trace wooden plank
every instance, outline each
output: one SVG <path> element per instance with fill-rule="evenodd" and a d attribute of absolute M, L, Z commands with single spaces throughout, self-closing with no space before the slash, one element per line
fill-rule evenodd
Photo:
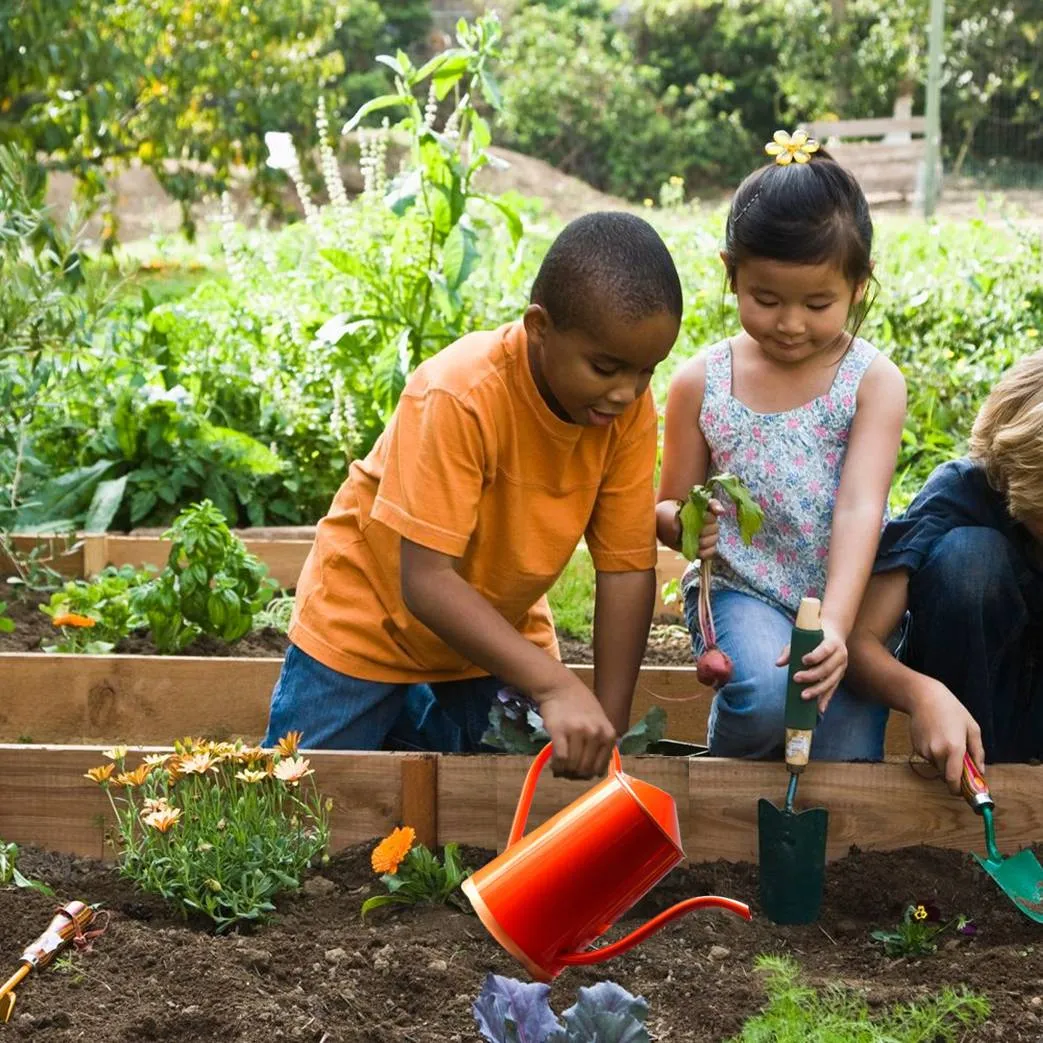
<path fill-rule="evenodd" d="M 303 564 L 312 546 L 312 541 L 305 539 L 250 539 L 243 540 L 247 550 L 265 563 L 271 576 L 284 588 L 295 588 Z M 127 564 L 140 568 L 148 564 L 160 569 L 165 566 L 170 552 L 170 542 L 155 537 L 137 536 L 109 536 L 106 541 L 107 563 L 118 567 Z"/>
<path fill-rule="evenodd" d="M 798 810 L 819 806 L 829 809 L 828 858 L 840 858 L 856 843 L 860 848 L 885 850 L 924 843 L 952 849 L 983 852 L 982 822 L 959 797 L 952 797 L 942 782 L 921 778 L 905 759 L 876 764 L 812 764 L 801 779 L 797 800 Z M 782 763 L 723 759 L 641 757 L 624 759 L 624 771 L 670 792 L 677 802 L 684 846 L 690 861 L 757 861 L 757 803 L 762 797 L 781 807 L 788 777 Z M 442 755 L 438 771 L 439 801 L 439 843 L 456 842 L 503 849 L 529 761 L 518 757 L 466 757 Z M 1037 798 L 1043 774 L 1039 766 L 997 765 L 990 767 L 989 781 L 999 809 L 997 830 L 1003 853 L 1011 853 L 1043 836 L 1043 808 Z M 546 777 L 539 781 L 528 826 L 534 827 L 578 797 L 590 785 Z M 677 790 L 687 775 L 688 800 Z"/>
<path fill-rule="evenodd" d="M 14 535 L 8 537 L 17 557 L 24 558 L 36 552 L 36 561 L 61 575 L 74 578 L 83 575 L 84 540 L 72 534 L 58 535 Z M 17 573 L 14 562 L 0 549 L 0 576 L 9 576 Z"/>
<path fill-rule="evenodd" d="M 455 842 L 502 850 L 506 845 L 524 781 L 531 764 L 529 757 L 504 755 L 478 756 L 440 755 L 438 771 L 438 815 L 439 843 Z M 661 788 L 672 795 L 677 807 L 682 836 L 689 830 L 689 761 L 684 758 L 662 757 L 624 757 L 623 770 Z M 525 831 L 529 832 L 587 791 L 592 783 L 555 778 L 547 768 L 538 780 Z"/>
<path fill-rule="evenodd" d="M 271 693 L 281 666 L 281 659 L 168 656 L 84 656 L 0 653 L 0 670 L 4 697 L 0 704 L 0 740 L 58 743 L 166 743 L 185 733 L 216 739 L 242 738 L 256 742 L 265 730 Z M 666 709 L 668 738 L 704 744 L 712 691 L 699 684 L 694 667 L 644 667 L 640 673 L 632 710 L 632 722 L 640 719 L 654 704 Z M 890 714 L 885 745 L 887 754 L 906 754 L 911 751 L 905 714 Z M 575 664 L 570 669 L 589 687 L 593 688 L 593 666 Z"/>
<path fill-rule="evenodd" d="M 923 843 L 956 850 L 984 852 L 982 823 L 961 798 L 952 796 L 941 781 L 922 778 L 905 759 L 876 764 L 811 764 L 800 781 L 796 803 L 797 810 L 820 806 L 829 809 L 827 856 L 831 860 L 844 856 L 853 843 L 864 849 L 891 849 Z M 780 763 L 696 758 L 689 760 L 691 838 L 687 846 L 688 857 L 695 862 L 716 859 L 752 861 L 757 859 L 757 802 L 762 797 L 782 808 L 788 776 Z M 988 780 L 997 804 L 997 838 L 1004 854 L 1038 841 L 1043 832 L 1043 806 L 1038 799 L 1043 773 L 1037 765 L 990 765 Z"/>
<path fill-rule="evenodd" d="M 404 756 L 401 769 L 401 806 L 400 813 L 402 824 L 414 827 L 417 840 L 433 850 L 438 839 L 437 786 L 438 758 L 434 753 L 412 753 Z"/>
<path fill-rule="evenodd" d="M 801 124 L 808 134 L 824 143 L 830 138 L 835 137 L 843 138 L 880 137 L 894 133 L 909 133 L 922 135 L 926 133 L 926 117 L 894 118 L 886 117 L 835 121 L 824 120 Z"/>
<path fill-rule="evenodd" d="M 104 845 L 105 832 L 113 826 L 111 809 L 102 789 L 82 776 L 89 768 L 106 762 L 100 746 L 0 745 L 0 837 L 6 840 L 89 857 L 111 857 L 113 851 Z M 385 835 L 407 818 L 410 800 L 415 809 L 425 804 L 435 809 L 437 756 L 378 752 L 305 751 L 313 769 L 320 792 L 334 802 L 331 814 L 331 850 Z M 168 746 L 132 746 L 129 763 L 137 763 L 136 754 L 171 751 Z M 427 764 L 429 790 L 423 794 L 417 787 L 421 777 L 416 765 Z M 406 798 L 406 772 L 413 789 Z"/>
<path fill-rule="evenodd" d="M 7 653 L 0 654 L 3 697 L 0 701 L 0 739 L 56 743 L 110 742 L 165 743 L 188 732 L 216 739 L 242 737 L 254 742 L 264 734 L 270 697 L 281 666 L 281 659 L 171 656 L 87 656 Z"/>

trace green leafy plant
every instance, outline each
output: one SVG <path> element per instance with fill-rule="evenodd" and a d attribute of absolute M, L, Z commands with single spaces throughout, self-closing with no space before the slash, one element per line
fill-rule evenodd
<path fill-rule="evenodd" d="M 220 933 L 241 922 L 265 922 L 274 910 L 272 899 L 281 891 L 298 889 L 303 870 L 326 860 L 331 802 L 323 799 L 312 780 L 307 794 L 303 782 L 314 775 L 307 759 L 296 754 L 300 733 L 289 733 L 274 750 L 189 739 L 174 743 L 174 753 L 149 755 L 135 769 L 129 769 L 125 746 L 106 751 L 109 762 L 89 770 L 85 776 L 103 787 L 115 813 L 119 839 L 118 856 L 121 872 L 143 890 L 160 895 L 185 917 L 196 913 L 209 918 Z"/>
<path fill-rule="evenodd" d="M 614 982 L 601 982 L 578 990 L 577 1002 L 565 1011 L 560 1022 L 549 1005 L 550 987 L 545 984 L 524 982 L 489 972 L 472 1010 L 483 1039 L 492 1043 L 649 1043 L 650 1038 L 645 1024 L 649 1008 L 643 997 L 635 997 Z"/>
<path fill-rule="evenodd" d="M 135 608 L 147 619 L 154 642 L 161 652 L 177 652 L 184 648 L 202 632 L 232 643 L 251 630 L 254 616 L 270 599 L 277 585 L 267 575 L 266 566 L 246 550 L 241 540 L 230 531 L 220 511 L 208 499 L 183 510 L 164 537 L 173 541 L 167 565 L 159 576 L 137 589 L 134 600 Z"/>
<path fill-rule="evenodd" d="M 937 937 L 952 927 L 959 935 L 972 936 L 977 932 L 973 922 L 961 914 L 943 923 L 938 907 L 930 902 L 919 902 L 907 906 L 899 923 L 891 930 L 875 930 L 870 934 L 873 939 L 883 944 L 886 955 L 894 957 L 929 955 L 937 950 Z"/>
<path fill-rule="evenodd" d="M 595 592 L 595 572 L 589 554 L 586 550 L 577 550 L 560 574 L 547 595 L 556 630 L 580 640 L 590 641 L 593 633 L 593 612 Z"/>
<path fill-rule="evenodd" d="M 66 582 L 61 589 L 53 593 L 48 604 L 40 606 L 40 611 L 49 616 L 62 637 L 57 643 L 44 645 L 44 652 L 87 654 L 103 654 L 112 650 L 119 641 L 133 630 L 145 624 L 145 618 L 134 605 L 134 592 L 149 580 L 151 573 L 126 565 L 119 568 L 107 567 L 92 581 L 75 580 Z"/>
<path fill-rule="evenodd" d="M 6 602 L 0 601 L 0 633 L 11 633 L 15 628 L 14 622 L 7 613 L 7 606 Z"/>
<path fill-rule="evenodd" d="M 17 887 L 34 889 L 47 896 L 53 896 L 54 892 L 49 886 L 41 882 L 30 879 L 20 872 L 17 865 L 19 854 L 18 845 L 13 842 L 4 843 L 0 838 L 0 886 L 7 886 L 12 884 Z"/>
<path fill-rule="evenodd" d="M 481 738 L 482 744 L 508 752 L 534 756 L 550 741 L 535 701 L 512 688 L 503 688 L 497 694 L 497 699 L 490 708 L 489 726 Z M 632 725 L 618 742 L 620 753 L 625 755 L 645 753 L 652 744 L 663 739 L 666 729 L 666 712 L 660 707 L 651 707 L 641 720 Z"/>
<path fill-rule="evenodd" d="M 374 909 L 389 905 L 451 904 L 467 908 L 459 893 L 460 884 L 472 873 L 459 860 L 457 844 L 446 844 L 442 860 L 424 845 L 415 843 L 415 831 L 409 826 L 396 828 L 375 847 L 371 857 L 372 866 L 389 893 L 371 897 L 362 903 L 361 912 L 362 917 Z"/>
<path fill-rule="evenodd" d="M 268 604 L 258 611 L 254 616 L 252 627 L 255 631 L 270 627 L 284 634 L 288 633 L 295 601 L 294 596 L 290 594 L 282 594 L 271 599 Z"/>
<path fill-rule="evenodd" d="M 699 539 L 714 491 L 715 486 L 732 500 L 736 508 L 741 538 L 748 546 L 763 524 L 763 511 L 737 476 L 725 472 L 710 477 L 705 484 L 694 486 L 679 511 L 682 537 L 682 553 L 691 562 L 699 557 Z M 704 648 L 696 663 L 698 680 L 717 689 L 730 680 L 733 668 L 730 658 L 717 645 L 711 606 L 712 557 L 700 560 L 698 615 L 699 628 Z"/>
<path fill-rule="evenodd" d="M 871 1012 L 865 998 L 838 985 L 828 985 L 822 992 L 804 983 L 797 963 L 788 957 L 764 955 L 757 957 L 755 968 L 764 976 L 768 999 L 765 1009 L 745 1022 L 741 1033 L 729 1043 L 864 1043 L 952 1043 L 971 1038 L 969 1033 L 984 1022 L 990 1010 L 987 999 L 968 990 L 947 988 L 916 1003 L 896 1005 L 884 1011 Z"/>

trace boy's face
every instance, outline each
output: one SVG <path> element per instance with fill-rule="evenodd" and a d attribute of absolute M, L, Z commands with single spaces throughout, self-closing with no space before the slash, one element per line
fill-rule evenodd
<path fill-rule="evenodd" d="M 637 320 L 624 320 L 606 314 L 603 331 L 596 335 L 578 327 L 564 331 L 556 329 L 544 307 L 533 304 L 527 308 L 524 319 L 529 345 L 529 361 L 537 387 L 550 408 L 563 420 L 586 426 L 607 426 L 643 394 L 657 365 L 667 357 L 679 333 L 679 321 L 665 310 Z"/>

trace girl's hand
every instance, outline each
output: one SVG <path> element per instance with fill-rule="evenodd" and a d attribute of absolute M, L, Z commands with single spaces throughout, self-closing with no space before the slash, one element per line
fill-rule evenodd
<path fill-rule="evenodd" d="M 819 714 L 825 712 L 836 689 L 843 678 L 847 668 L 848 656 L 845 638 L 829 623 L 822 621 L 823 640 L 817 647 L 803 657 L 802 669 L 794 674 L 794 681 L 808 686 L 801 695 L 806 700 L 817 699 Z M 789 661 L 789 645 L 788 645 L 775 664 L 784 667 Z"/>
<path fill-rule="evenodd" d="M 718 500 L 711 498 L 708 505 L 708 509 L 705 515 L 699 541 L 699 560 L 707 560 L 713 558 L 716 554 L 716 548 L 718 540 L 718 517 L 724 513 L 724 508 Z"/>

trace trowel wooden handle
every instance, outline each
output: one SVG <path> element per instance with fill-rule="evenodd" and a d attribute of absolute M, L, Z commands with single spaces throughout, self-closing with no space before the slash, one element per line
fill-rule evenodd
<path fill-rule="evenodd" d="M 815 598 L 803 598 L 799 608 L 791 636 L 785 715 L 785 761 L 790 771 L 796 773 L 802 771 L 809 761 L 813 731 L 817 721 L 817 706 L 815 701 L 803 699 L 803 691 L 807 686 L 794 681 L 794 674 L 803 669 L 803 657 L 820 644 L 823 638 L 821 626 L 821 602 Z"/>
<path fill-rule="evenodd" d="M 81 934 L 94 918 L 94 909 L 80 901 L 70 901 L 53 918 L 46 931 L 22 953 L 21 962 L 35 968 L 46 966 L 58 951 L 73 938 Z"/>
<path fill-rule="evenodd" d="M 994 807 L 994 802 L 983 774 L 977 768 L 969 754 L 965 752 L 963 760 L 963 768 L 961 778 L 961 794 L 967 802 L 979 814 L 984 807 Z"/>

